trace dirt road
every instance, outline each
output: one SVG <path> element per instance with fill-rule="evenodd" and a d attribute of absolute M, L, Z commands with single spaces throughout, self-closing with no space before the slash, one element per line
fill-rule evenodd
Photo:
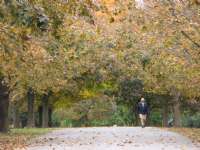
<path fill-rule="evenodd" d="M 69 128 L 53 131 L 53 132 L 33 140 L 27 149 L 30 150 L 200 150 L 200 147 L 199 147 L 193 143 L 187 138 L 176 133 L 175 133 L 157 128 L 148 127 L 144 128 L 138 127 L 102 127 L 98 128 L 95 127 L 91 128 Z"/>

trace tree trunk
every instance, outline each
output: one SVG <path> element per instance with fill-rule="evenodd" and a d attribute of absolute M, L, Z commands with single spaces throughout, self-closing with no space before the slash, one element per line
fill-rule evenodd
<path fill-rule="evenodd" d="M 49 115 L 48 113 L 49 117 L 48 124 L 50 128 L 52 125 L 52 108 L 49 108 Z"/>
<path fill-rule="evenodd" d="M 13 110 L 13 122 L 14 128 L 19 128 L 20 127 L 20 123 L 19 112 L 19 107 L 18 103 L 14 103 Z"/>
<path fill-rule="evenodd" d="M 174 126 L 176 127 L 180 127 L 181 125 L 181 118 L 180 103 L 180 94 L 178 91 L 174 98 L 174 108 L 173 106 L 174 110 Z"/>
<path fill-rule="evenodd" d="M 163 126 L 164 127 L 168 127 L 168 113 L 169 115 L 168 111 L 169 113 L 168 108 L 168 103 L 165 99 L 163 105 L 163 113 L 162 111 L 163 115 L 163 124 L 162 122 Z"/>
<path fill-rule="evenodd" d="M 7 87 L 1 82 L 3 82 L 1 78 L 0 81 L 0 132 L 7 132 L 8 130 L 8 114 L 9 98 L 9 91 Z"/>
<path fill-rule="evenodd" d="M 139 121 L 138 114 L 139 116 L 138 112 L 137 108 L 138 110 L 137 106 L 138 108 L 138 103 L 139 102 L 135 103 L 133 107 L 135 108 L 132 108 L 136 111 L 134 111 L 135 119 L 135 126 L 138 126 L 139 125 Z"/>
<path fill-rule="evenodd" d="M 37 119 L 39 119 L 38 124 L 39 127 L 42 127 L 42 106 L 39 106 L 38 111 L 39 118 Z"/>
<path fill-rule="evenodd" d="M 42 99 L 42 127 L 44 128 L 48 127 L 49 117 L 48 110 L 49 112 L 48 99 L 48 95 L 44 95 Z"/>
<path fill-rule="evenodd" d="M 32 89 L 30 88 L 28 91 L 27 95 L 28 105 L 28 118 L 27 127 L 35 127 L 35 123 L 34 112 L 34 93 Z"/>

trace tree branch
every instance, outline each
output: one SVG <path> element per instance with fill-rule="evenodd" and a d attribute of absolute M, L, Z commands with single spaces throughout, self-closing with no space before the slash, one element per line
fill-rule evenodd
<path fill-rule="evenodd" d="M 199 44 L 190 37 L 186 32 L 182 31 L 181 32 L 182 34 L 195 45 L 200 48 L 200 44 Z"/>

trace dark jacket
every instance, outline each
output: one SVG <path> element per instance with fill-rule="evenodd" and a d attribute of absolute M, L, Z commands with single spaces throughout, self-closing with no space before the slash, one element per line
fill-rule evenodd
<path fill-rule="evenodd" d="M 149 109 L 147 104 L 145 101 L 143 106 L 142 102 L 139 102 L 138 105 L 137 110 L 138 114 L 148 114 L 149 113 Z"/>

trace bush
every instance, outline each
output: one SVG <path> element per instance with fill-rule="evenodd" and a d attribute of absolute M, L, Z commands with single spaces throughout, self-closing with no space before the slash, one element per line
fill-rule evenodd
<path fill-rule="evenodd" d="M 73 121 L 69 119 L 64 119 L 66 120 L 62 120 L 60 124 L 61 127 L 73 127 Z"/>
<path fill-rule="evenodd" d="M 59 127 L 61 123 L 60 124 L 61 120 L 57 113 L 53 113 L 52 116 L 52 126 L 55 127 Z"/>
<path fill-rule="evenodd" d="M 193 127 L 200 128 L 200 113 L 199 112 L 192 115 L 190 114 L 192 113 L 187 113 L 187 112 L 183 115 L 182 120 L 182 125 L 185 127 Z"/>
<path fill-rule="evenodd" d="M 118 105 L 117 108 L 116 112 L 115 112 L 110 121 L 111 121 L 113 125 L 115 124 L 119 126 L 129 126 L 133 124 L 133 120 L 135 120 L 134 115 L 128 107 L 124 105 Z"/>
<path fill-rule="evenodd" d="M 162 125 L 162 116 L 160 112 L 156 111 L 152 111 L 151 115 L 150 116 L 150 123 L 151 125 L 160 126 Z"/>

